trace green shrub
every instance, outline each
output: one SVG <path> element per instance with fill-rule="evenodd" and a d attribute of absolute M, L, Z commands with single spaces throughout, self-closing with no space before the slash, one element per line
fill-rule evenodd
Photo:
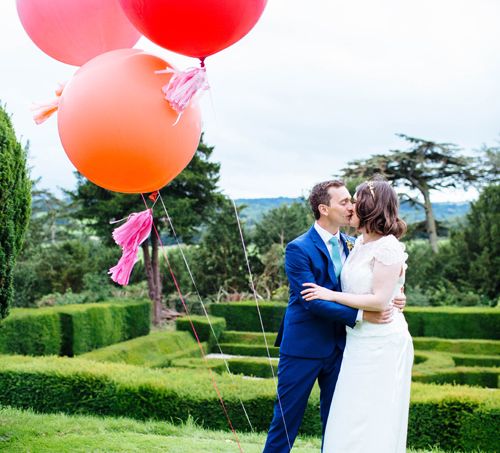
<path fill-rule="evenodd" d="M 111 303 L 103 303 L 66 306 L 54 308 L 60 313 L 63 331 L 63 341 L 62 354 L 71 356 L 80 354 L 138 336 L 149 334 L 151 308 L 150 301 L 120 303 L 116 301 Z"/>
<path fill-rule="evenodd" d="M 228 330 L 223 332 L 221 336 L 220 341 L 226 343 L 235 343 L 250 344 L 265 345 L 263 332 L 254 332 L 234 331 L 230 331 Z M 277 333 L 272 332 L 266 332 L 266 339 L 268 346 L 273 346 L 275 342 Z"/>
<path fill-rule="evenodd" d="M 228 429 L 227 421 L 207 371 L 202 369 L 190 370 L 173 369 L 157 370 L 125 365 L 56 357 L 36 358 L 20 356 L 0 356 L 0 404 L 46 412 L 82 413 L 131 417 L 138 419 L 152 419 L 184 421 L 190 416 L 209 429 Z M 497 451 L 497 433 L 500 410 L 500 394 L 487 389 L 459 386 L 413 383 L 408 444 L 414 448 L 427 448 L 433 444 L 445 449 L 455 450 L 471 447 L 485 451 Z M 250 429 L 240 405 L 240 397 L 243 402 L 256 431 L 267 431 L 272 415 L 276 384 L 270 378 L 256 381 L 237 376 L 217 375 L 217 384 L 234 427 L 241 431 Z M 319 415 L 319 392 L 315 387 L 309 402 L 301 429 L 302 434 L 321 435 L 321 426 Z"/>
<path fill-rule="evenodd" d="M 209 308 L 211 314 L 226 318 L 227 326 L 229 330 L 262 332 L 262 329 L 255 301 L 243 301 L 239 302 L 235 302 L 212 304 Z M 278 332 L 287 304 L 280 302 L 259 302 L 259 306 L 265 331 L 274 332 Z"/>
<path fill-rule="evenodd" d="M 420 307 L 409 307 L 404 311 L 411 335 L 415 337 L 434 337 L 458 339 L 500 339 L 500 309 L 494 308 L 475 308 L 441 307 L 426 308 Z"/>
<path fill-rule="evenodd" d="M 190 332 L 194 339 L 196 337 L 191 326 L 193 326 L 200 341 L 208 341 L 213 342 L 215 333 L 215 339 L 219 339 L 226 326 L 226 322 L 224 318 L 210 316 L 209 320 L 204 316 L 185 316 L 187 317 L 177 318 L 176 323 L 177 330 L 187 331 Z"/>
<path fill-rule="evenodd" d="M 150 325 L 150 300 L 136 302 L 120 300 L 114 300 L 107 303 L 70 305 L 32 309 L 13 309 L 11 317 L 7 318 L 0 326 L 0 350 L 6 353 L 39 355 L 58 354 L 71 356 L 149 333 Z"/>
<path fill-rule="evenodd" d="M 59 315 L 52 311 L 48 311 L 24 309 L 13 309 L 10 316 L 0 322 L 0 352 L 10 354 L 39 355 L 44 355 L 59 354 L 62 342 L 61 335 L 61 329 Z"/>
<path fill-rule="evenodd" d="M 201 353 L 198 345 L 189 333 L 185 332 L 170 332 L 160 331 L 144 336 L 102 348 L 80 355 L 80 358 L 102 362 L 110 362 L 123 363 L 131 365 L 139 365 L 149 367 L 166 367 L 171 365 L 172 360 L 181 357 L 188 357 L 194 354 L 200 356 Z"/>

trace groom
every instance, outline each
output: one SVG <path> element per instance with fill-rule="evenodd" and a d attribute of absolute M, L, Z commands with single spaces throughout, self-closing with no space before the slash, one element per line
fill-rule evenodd
<path fill-rule="evenodd" d="M 346 337 L 345 326 L 354 327 L 357 322 L 387 323 L 392 321 L 392 309 L 382 312 L 372 312 L 354 309 L 334 302 L 315 300 L 307 302 L 300 295 L 303 283 L 312 282 L 336 291 L 341 291 L 340 272 L 355 239 L 340 232 L 339 228 L 348 225 L 353 211 L 353 206 L 349 192 L 342 181 L 333 180 L 320 183 L 313 187 L 309 199 L 316 221 L 310 230 L 287 245 L 285 259 L 285 267 L 290 286 L 290 296 L 288 306 L 275 344 L 280 347 L 280 358 L 278 368 L 278 392 L 264 453 L 283 453 L 291 450 L 303 417 L 313 385 L 318 380 L 320 391 L 320 410 L 324 435 L 328 415 L 340 368 Z M 404 307 L 405 297 L 394 301 L 397 307 Z"/>

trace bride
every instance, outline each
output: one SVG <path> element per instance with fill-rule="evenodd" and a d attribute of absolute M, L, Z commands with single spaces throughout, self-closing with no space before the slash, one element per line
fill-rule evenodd
<path fill-rule="evenodd" d="M 402 313 L 397 310 L 390 324 L 374 324 L 364 321 L 353 328 L 347 327 L 347 340 L 342 363 L 326 426 L 323 449 L 323 453 L 405 453 L 406 443 L 412 365 L 413 361 L 413 347 L 407 324 Z M 332 301 L 355 308 L 369 310 L 385 310 L 403 285 L 407 255 L 404 251 L 404 245 L 398 240 L 406 230 L 406 225 L 398 216 L 398 200 L 396 192 L 387 182 L 378 180 L 364 183 L 358 186 L 355 197 L 355 208 L 349 224 L 361 232 L 343 267 L 341 275 L 342 292 L 335 292 L 312 283 L 304 283 L 308 288 L 301 292 L 305 300 L 319 299 Z"/>

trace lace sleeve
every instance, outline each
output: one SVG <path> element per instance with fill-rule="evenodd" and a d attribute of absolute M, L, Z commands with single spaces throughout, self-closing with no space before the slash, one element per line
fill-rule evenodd
<path fill-rule="evenodd" d="M 392 265 L 398 263 L 405 263 L 408 257 L 407 253 L 405 251 L 405 245 L 399 241 L 395 236 L 390 235 L 383 238 L 378 241 L 377 246 L 374 251 L 374 258 L 378 261 L 385 265 Z"/>

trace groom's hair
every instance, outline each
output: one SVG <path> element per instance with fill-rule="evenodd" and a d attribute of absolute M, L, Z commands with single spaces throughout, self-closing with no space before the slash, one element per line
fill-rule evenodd
<path fill-rule="evenodd" d="M 336 188 L 345 186 L 344 182 L 340 180 L 329 180 L 316 184 L 312 189 L 309 198 L 309 203 L 313 212 L 315 218 L 317 221 L 320 217 L 320 212 L 318 208 L 321 203 L 328 206 L 330 205 L 330 196 L 328 192 L 329 188 L 334 187 Z"/>

